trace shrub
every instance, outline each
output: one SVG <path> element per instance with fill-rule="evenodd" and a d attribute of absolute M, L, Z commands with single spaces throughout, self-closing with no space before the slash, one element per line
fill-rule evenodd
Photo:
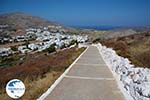
<path fill-rule="evenodd" d="M 44 50 L 45 51 L 49 53 L 55 52 L 56 51 L 55 44 L 52 44 L 50 47 Z"/>
<path fill-rule="evenodd" d="M 16 51 L 18 51 L 18 48 L 15 46 L 11 46 L 11 50 Z"/>
<path fill-rule="evenodd" d="M 101 38 L 97 38 L 93 40 L 92 43 L 96 43 L 102 41 L 102 39 Z"/>
<path fill-rule="evenodd" d="M 71 45 L 78 44 L 77 40 L 72 40 L 70 44 Z"/>

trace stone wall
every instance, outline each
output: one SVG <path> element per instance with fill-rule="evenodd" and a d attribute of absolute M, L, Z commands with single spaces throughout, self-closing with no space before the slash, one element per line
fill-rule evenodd
<path fill-rule="evenodd" d="M 114 50 L 101 45 L 102 44 L 98 44 L 96 45 L 100 52 L 104 60 L 113 73 L 117 76 L 118 79 L 120 84 L 122 84 L 121 87 L 124 91 L 134 99 L 132 100 L 150 100 L 150 69 L 140 67 L 132 65 L 130 61 L 126 58 L 119 56 L 118 56 Z"/>

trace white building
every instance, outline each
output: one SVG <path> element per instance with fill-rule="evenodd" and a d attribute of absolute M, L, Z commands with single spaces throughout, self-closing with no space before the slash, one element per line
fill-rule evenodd
<path fill-rule="evenodd" d="M 8 56 L 13 53 L 11 49 L 9 48 L 0 48 L 0 55 L 1 57 Z"/>

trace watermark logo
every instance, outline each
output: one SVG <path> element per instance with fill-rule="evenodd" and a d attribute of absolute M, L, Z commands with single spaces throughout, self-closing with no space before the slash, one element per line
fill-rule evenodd
<path fill-rule="evenodd" d="M 23 96 L 25 92 L 25 87 L 24 83 L 20 80 L 16 79 L 12 79 L 14 80 L 10 80 L 7 84 L 6 87 L 6 91 L 9 96 L 14 99 L 17 99 Z"/>

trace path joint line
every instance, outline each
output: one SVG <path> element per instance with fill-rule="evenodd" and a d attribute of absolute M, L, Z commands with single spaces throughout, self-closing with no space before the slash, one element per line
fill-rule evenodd
<path fill-rule="evenodd" d="M 70 76 L 66 75 L 64 77 L 68 78 L 77 79 L 81 79 L 94 80 L 116 80 L 113 78 L 102 78 L 90 77 L 84 77 L 76 76 L 72 76 L 68 75 Z"/>

